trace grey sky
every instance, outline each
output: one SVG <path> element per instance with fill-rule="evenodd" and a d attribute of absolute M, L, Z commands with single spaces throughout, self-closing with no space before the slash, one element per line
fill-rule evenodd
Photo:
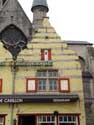
<path fill-rule="evenodd" d="M 55 27 L 55 28 L 57 32 L 62 38 L 62 40 L 83 40 L 88 41 L 94 43 L 94 0 L 47 0 L 50 11 L 49 10 L 48 16 L 50 17 L 49 21 L 50 20 L 52 26 Z M 34 0 L 19 0 L 19 1 L 24 9 L 27 15 L 32 22 L 32 12 L 30 10 L 32 5 L 32 1 Z"/>

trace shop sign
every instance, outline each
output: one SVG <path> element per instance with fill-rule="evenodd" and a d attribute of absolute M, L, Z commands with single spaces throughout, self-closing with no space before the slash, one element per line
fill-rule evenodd
<path fill-rule="evenodd" d="M 2 99 L 1 97 L 0 102 L 1 103 L 15 103 L 13 104 L 20 103 L 34 103 L 32 102 L 37 103 L 39 102 L 44 103 L 48 102 L 51 103 L 49 102 L 53 103 L 57 103 L 70 102 L 75 102 L 75 99 L 69 99 L 71 98 L 63 99 L 56 99 L 52 98 L 50 99 L 48 98 L 44 99 L 46 98 L 42 98 L 38 99 L 40 98 L 34 98 L 36 99 L 32 98 L 27 99 L 29 98 L 6 98 Z"/>
<path fill-rule="evenodd" d="M 9 99 L 11 98 L 3 98 L 5 99 L 0 99 L 0 103 L 22 103 L 23 101 L 23 99 L 19 99 L 13 98 Z"/>

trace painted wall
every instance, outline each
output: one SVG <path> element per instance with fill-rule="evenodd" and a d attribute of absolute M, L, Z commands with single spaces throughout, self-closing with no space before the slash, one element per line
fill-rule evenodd
<path fill-rule="evenodd" d="M 28 104 L 18 104 L 14 105 L 14 109 L 13 110 L 14 114 L 13 118 L 17 118 L 16 114 L 22 114 L 41 113 L 52 113 L 56 110 L 57 110 L 61 113 L 80 113 L 80 125 L 85 125 L 85 117 L 84 102 L 83 89 L 82 78 L 81 67 L 78 58 L 77 54 L 72 50 L 69 50 L 67 44 L 62 41 L 60 37 L 55 31 L 53 27 L 51 27 L 50 22 L 49 24 L 48 18 L 45 18 L 43 22 L 42 27 L 34 34 L 33 38 L 28 44 L 28 48 L 23 51 L 19 54 L 18 58 L 15 63 L 21 62 L 19 63 L 28 62 L 40 62 L 41 60 L 41 49 L 51 49 L 53 66 L 47 66 L 49 67 L 43 66 L 16 66 L 16 72 L 17 73 L 13 74 L 13 62 L 10 53 L 7 52 L 2 46 L 2 44 L 0 44 L 0 53 L 1 55 L 0 60 L 1 58 L 0 63 L 3 65 L 0 65 L 0 76 L 3 80 L 3 89 L 1 95 L 4 94 L 9 94 L 13 93 L 13 88 L 15 94 L 29 94 L 27 93 L 26 92 L 26 78 L 35 78 L 37 70 L 42 69 L 57 69 L 59 73 L 59 78 L 69 78 L 70 80 L 70 93 L 68 94 L 78 94 L 80 98 L 80 101 L 73 103 L 51 103 L 41 104 L 43 103 L 35 104 L 34 103 Z M 9 118 L 11 115 L 11 109 L 10 109 L 8 104 L 4 105 L 0 104 L 0 109 L 2 113 L 9 114 L 5 117 L 7 118 L 6 125 L 9 125 L 10 121 Z M 52 93 L 47 92 L 41 94 L 50 94 L 57 94 L 60 92 Z M 37 94 L 35 93 L 28 93 L 31 94 Z M 61 94 L 65 94 L 67 93 L 63 93 Z"/>

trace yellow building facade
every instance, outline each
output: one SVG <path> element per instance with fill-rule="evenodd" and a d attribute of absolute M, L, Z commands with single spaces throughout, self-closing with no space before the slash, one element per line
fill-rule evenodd
<path fill-rule="evenodd" d="M 86 125 L 85 115 L 84 102 L 83 90 L 82 75 L 80 63 L 77 54 L 73 51 L 68 49 L 67 44 L 63 42 L 49 22 L 49 20 L 46 16 L 43 20 L 42 24 L 34 34 L 31 41 L 29 41 L 27 45 L 28 47 L 20 52 L 17 60 L 13 61 L 11 55 L 7 50 L 3 48 L 3 44 L 0 42 L 0 125 L 37 125 Z"/>

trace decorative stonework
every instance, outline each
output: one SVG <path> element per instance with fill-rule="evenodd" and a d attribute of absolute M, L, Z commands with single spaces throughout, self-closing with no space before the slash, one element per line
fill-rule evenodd
<path fill-rule="evenodd" d="M 10 25 L 4 29 L 1 33 L 0 35 L 2 43 L 3 43 L 5 48 L 11 53 L 14 60 L 18 57 L 17 56 L 21 50 L 25 49 L 27 44 L 27 39 L 21 30 L 14 25 Z"/>

